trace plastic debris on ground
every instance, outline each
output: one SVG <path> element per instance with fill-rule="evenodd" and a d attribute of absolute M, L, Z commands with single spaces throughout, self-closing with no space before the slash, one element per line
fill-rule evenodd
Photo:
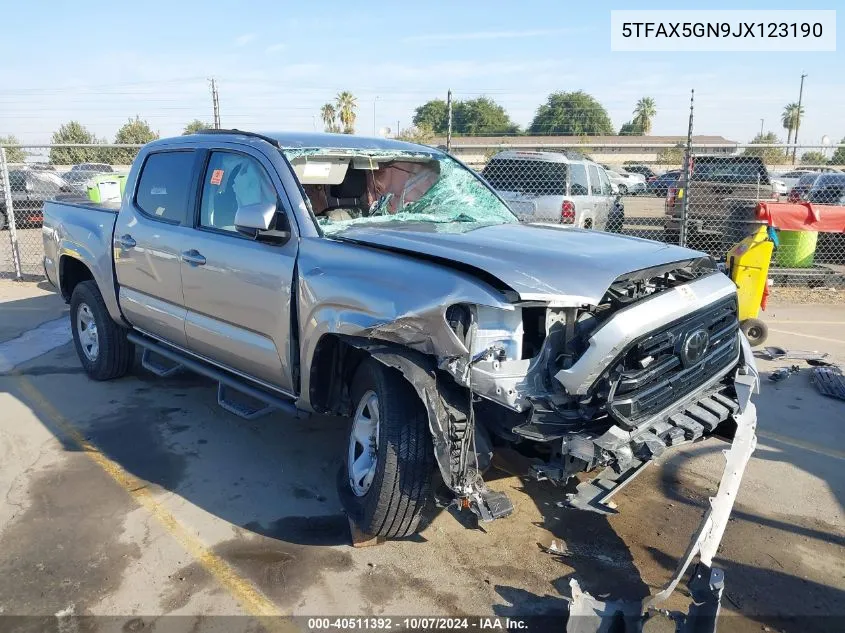
<path fill-rule="evenodd" d="M 800 367 L 796 365 L 792 365 L 791 367 L 782 367 L 777 369 L 773 371 L 769 374 L 769 379 L 774 382 L 779 382 L 785 380 L 791 376 L 792 374 L 800 372 Z"/>

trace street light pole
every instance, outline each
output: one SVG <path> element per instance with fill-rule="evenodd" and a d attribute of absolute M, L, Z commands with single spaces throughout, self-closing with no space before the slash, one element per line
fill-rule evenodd
<path fill-rule="evenodd" d="M 764 131 L 764 119 L 762 118 L 760 119 L 761 123 L 760 134 L 760 138 L 762 139 Z"/>
<path fill-rule="evenodd" d="M 792 160 L 792 164 L 795 165 L 798 142 L 798 132 L 800 125 L 801 112 L 803 92 L 803 86 L 804 80 L 807 75 L 802 73 L 799 94 L 798 109 L 796 117 L 796 126 L 793 140 L 794 144 Z"/>
<path fill-rule="evenodd" d="M 376 104 L 379 97 L 380 96 L 376 95 L 373 102 L 373 136 L 377 136 L 376 123 Z"/>

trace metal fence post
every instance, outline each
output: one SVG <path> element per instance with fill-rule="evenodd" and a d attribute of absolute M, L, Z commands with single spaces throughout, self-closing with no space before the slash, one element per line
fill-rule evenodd
<path fill-rule="evenodd" d="M 692 155 L 692 146 L 694 90 L 691 90 L 690 111 L 687 139 L 683 167 L 683 193 L 680 223 L 679 238 L 679 246 L 686 246 L 687 242 L 687 230 L 688 208 L 690 191 L 690 187 Z"/>
<path fill-rule="evenodd" d="M 0 175 L 3 185 L 3 196 L 9 229 L 13 263 L 15 270 L 15 278 L 20 280 L 22 275 L 19 248 L 16 229 L 15 216 L 10 184 L 6 150 L 4 147 L 0 147 Z"/>

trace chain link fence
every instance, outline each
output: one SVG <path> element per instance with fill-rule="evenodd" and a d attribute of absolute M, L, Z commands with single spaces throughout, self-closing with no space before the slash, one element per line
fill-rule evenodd
<path fill-rule="evenodd" d="M 830 156 L 845 155 L 845 149 L 812 146 L 750 145 L 693 145 L 688 163 L 684 143 L 646 143 L 646 137 L 600 145 L 581 138 L 577 143 L 552 145 L 543 137 L 515 137 L 507 142 L 453 139 L 451 153 L 484 175 L 523 221 L 562 224 L 685 245 L 723 259 L 728 249 L 760 226 L 755 214 L 758 201 L 809 203 L 818 209 L 820 205 L 845 205 L 845 165 L 830 165 Z M 44 201 L 52 199 L 119 199 L 128 169 L 140 145 L 81 145 L 5 146 L 0 162 L 0 278 L 37 278 L 43 275 L 41 227 Z M 845 233 L 779 232 L 780 244 L 773 257 L 771 275 L 779 285 L 845 286 Z M 817 160 L 816 164 L 801 164 L 809 156 Z M 822 213 L 834 212 L 822 206 Z"/>
<path fill-rule="evenodd" d="M 41 232 L 44 202 L 53 199 L 87 199 L 99 201 L 119 199 L 122 185 L 140 145 L 120 145 L 89 144 L 83 145 L 4 146 L 0 154 L 0 278 L 38 278 L 43 276 L 43 246 Z"/>

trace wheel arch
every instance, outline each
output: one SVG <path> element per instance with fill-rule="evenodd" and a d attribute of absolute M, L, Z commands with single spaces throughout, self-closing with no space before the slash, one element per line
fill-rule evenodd
<path fill-rule="evenodd" d="M 90 280 L 94 282 L 95 278 L 89 267 L 82 261 L 68 255 L 61 255 L 58 268 L 59 276 L 59 289 L 64 300 L 69 302 L 74 290 L 79 283 Z"/>

